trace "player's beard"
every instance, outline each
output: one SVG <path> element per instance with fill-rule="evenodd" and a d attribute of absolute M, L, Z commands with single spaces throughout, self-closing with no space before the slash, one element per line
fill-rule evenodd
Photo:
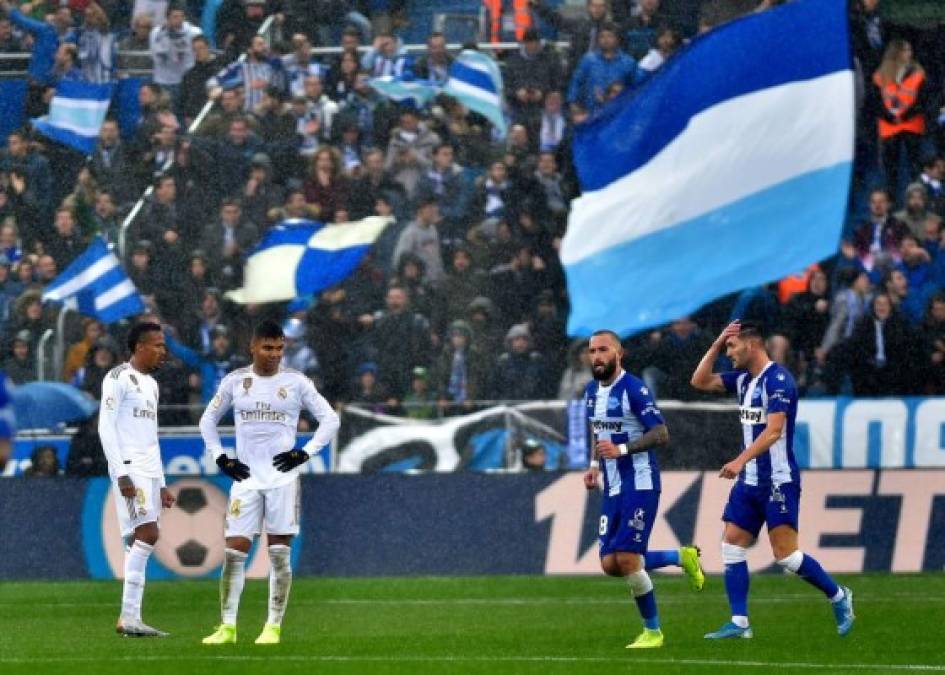
<path fill-rule="evenodd" d="M 617 367 L 617 359 L 615 356 L 610 362 L 596 366 L 592 366 L 592 375 L 595 380 L 602 381 L 608 380 L 615 374 Z"/>

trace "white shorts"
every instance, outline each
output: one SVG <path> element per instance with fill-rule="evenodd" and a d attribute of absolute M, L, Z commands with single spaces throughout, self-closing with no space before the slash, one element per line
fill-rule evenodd
<path fill-rule="evenodd" d="M 116 508 L 121 536 L 126 537 L 131 536 L 136 528 L 147 523 L 158 523 L 162 507 L 161 500 L 161 480 L 157 478 L 146 477 L 129 474 L 135 488 L 135 496 L 128 498 L 122 497 L 116 481 L 113 481 Z"/>
<path fill-rule="evenodd" d="M 299 531 L 300 483 L 298 479 L 277 488 L 260 490 L 244 488 L 240 482 L 233 482 L 231 489 L 225 527 L 225 537 L 243 537 L 251 539 L 263 531 L 263 524 L 267 533 L 275 535 L 297 535 Z"/>

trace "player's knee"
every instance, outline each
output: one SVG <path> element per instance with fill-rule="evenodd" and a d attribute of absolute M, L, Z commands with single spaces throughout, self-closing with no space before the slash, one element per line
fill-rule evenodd
<path fill-rule="evenodd" d="M 627 576 L 638 572 L 643 569 L 643 557 L 637 554 L 627 553 L 621 553 L 616 555 L 616 560 L 622 576 Z"/>
<path fill-rule="evenodd" d="M 747 558 L 747 550 L 745 547 L 727 542 L 723 542 L 721 546 L 722 562 L 727 565 L 745 562 Z"/>
<path fill-rule="evenodd" d="M 623 575 L 617 562 L 615 555 L 608 555 L 601 558 L 601 568 L 604 573 L 609 576 L 619 577 Z"/>
<path fill-rule="evenodd" d="M 804 555 L 800 550 L 795 549 L 792 553 L 787 550 L 779 551 L 775 549 L 775 555 L 777 562 L 783 569 L 795 573 L 799 570 L 803 561 Z"/>

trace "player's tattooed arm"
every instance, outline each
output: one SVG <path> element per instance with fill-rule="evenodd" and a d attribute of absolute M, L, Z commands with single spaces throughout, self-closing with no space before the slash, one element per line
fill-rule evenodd
<path fill-rule="evenodd" d="M 628 444 L 628 448 L 631 453 L 638 452 L 658 447 L 662 447 L 668 445 L 670 438 L 667 426 L 664 423 L 653 427 L 636 440 Z"/>

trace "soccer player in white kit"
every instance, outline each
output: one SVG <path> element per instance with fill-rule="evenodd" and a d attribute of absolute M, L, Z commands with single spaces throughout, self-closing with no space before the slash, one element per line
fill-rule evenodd
<path fill-rule="evenodd" d="M 200 428 L 205 444 L 223 473 L 233 478 L 225 527 L 226 547 L 220 586 L 221 604 L 221 624 L 214 633 L 203 640 L 204 644 L 232 644 L 237 640 L 236 626 L 239 600 L 245 581 L 245 563 L 253 540 L 265 524 L 270 562 L 269 611 L 267 621 L 255 644 L 278 644 L 292 579 L 290 548 L 292 537 L 299 533 L 299 509 L 300 501 L 298 467 L 331 441 L 339 427 L 339 418 L 308 377 L 297 371 L 280 367 L 285 341 L 282 328 L 274 321 L 264 321 L 256 327 L 251 344 L 252 366 L 233 371 L 222 380 L 217 393 L 201 417 Z M 235 456 L 222 448 L 217 428 L 218 422 L 232 406 L 237 434 Z M 303 408 L 309 410 L 318 422 L 316 433 L 303 448 L 295 448 L 299 414 Z"/>
<path fill-rule="evenodd" d="M 137 637 L 166 637 L 166 633 L 144 624 L 140 618 L 147 562 L 159 535 L 158 522 L 161 510 L 172 506 L 175 498 L 166 488 L 159 445 L 157 412 L 159 389 L 151 374 L 165 362 L 167 351 L 161 326 L 150 321 L 133 325 L 128 336 L 128 348 L 132 355 L 129 361 L 114 368 L 103 380 L 98 430 L 111 478 L 117 493 L 115 501 L 121 533 L 127 540 L 121 613 L 115 629 L 119 634 Z"/>

